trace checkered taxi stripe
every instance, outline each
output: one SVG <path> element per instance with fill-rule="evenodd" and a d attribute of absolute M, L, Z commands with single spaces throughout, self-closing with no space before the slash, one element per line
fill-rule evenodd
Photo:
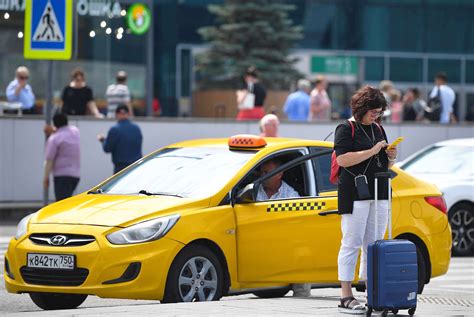
<path fill-rule="evenodd" d="M 301 211 L 320 211 L 327 204 L 324 202 L 306 202 L 302 203 L 282 203 L 272 204 L 267 208 L 267 212 L 280 212 Z"/>

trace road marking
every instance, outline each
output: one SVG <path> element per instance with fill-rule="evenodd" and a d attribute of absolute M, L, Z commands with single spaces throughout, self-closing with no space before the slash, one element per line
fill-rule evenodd
<path fill-rule="evenodd" d="M 452 289 L 445 288 L 440 286 L 436 286 L 438 287 L 433 287 L 425 288 L 429 291 L 433 291 L 448 292 L 457 293 L 470 294 L 474 294 L 474 292 L 472 291 L 467 291 Z M 458 285 L 455 285 L 456 288 L 458 288 Z"/>

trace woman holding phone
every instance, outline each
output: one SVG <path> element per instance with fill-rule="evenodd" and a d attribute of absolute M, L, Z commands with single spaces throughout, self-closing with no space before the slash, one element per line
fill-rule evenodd
<path fill-rule="evenodd" d="M 351 106 L 353 117 L 337 126 L 335 133 L 335 142 L 334 147 L 340 169 L 338 188 L 338 198 L 339 212 L 342 216 L 341 224 L 342 238 L 338 259 L 338 277 L 341 282 L 342 291 L 339 309 L 342 313 L 357 314 L 365 314 L 365 307 L 354 298 L 352 291 L 352 287 L 359 250 L 362 249 L 359 279 L 365 281 L 367 276 L 367 247 L 370 243 L 382 238 L 386 230 L 388 218 L 388 202 L 387 183 L 386 179 L 380 181 L 378 190 L 379 204 L 377 214 L 374 202 L 374 173 L 385 172 L 395 163 L 397 152 L 396 148 L 387 149 L 387 137 L 379 122 L 387 106 L 386 100 L 380 90 L 369 86 L 365 86 L 357 91 L 351 98 Z M 377 222 L 379 230 L 374 230 Z"/>

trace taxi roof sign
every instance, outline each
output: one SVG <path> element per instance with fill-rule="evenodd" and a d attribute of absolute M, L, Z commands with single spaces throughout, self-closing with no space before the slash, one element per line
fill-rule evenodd
<path fill-rule="evenodd" d="M 230 148 L 249 149 L 254 149 L 264 147 L 267 145 L 266 141 L 261 137 L 253 135 L 245 134 L 239 134 L 241 135 L 236 135 L 229 138 L 228 144 Z"/>
<path fill-rule="evenodd" d="M 73 0 L 25 0 L 26 8 L 25 8 L 24 53 L 24 57 L 28 59 L 63 60 L 70 60 L 72 53 L 72 20 Z"/>

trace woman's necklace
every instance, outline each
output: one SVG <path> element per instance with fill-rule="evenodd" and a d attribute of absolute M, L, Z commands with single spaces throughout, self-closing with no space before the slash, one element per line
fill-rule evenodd
<path fill-rule="evenodd" d="M 373 146 L 376 144 L 376 140 L 373 128 L 373 126 L 372 124 L 370 125 L 371 129 L 372 138 L 370 138 L 368 134 L 366 132 L 362 126 L 361 128 L 362 130 L 367 137 L 371 142 Z M 379 157 L 379 153 L 375 154 L 375 160 L 377 167 L 381 168 L 382 166 L 382 164 Z"/>

